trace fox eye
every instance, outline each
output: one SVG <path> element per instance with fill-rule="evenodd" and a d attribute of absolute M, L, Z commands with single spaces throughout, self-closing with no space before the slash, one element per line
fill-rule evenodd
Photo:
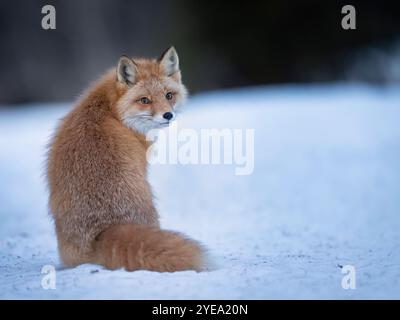
<path fill-rule="evenodd" d="M 166 97 L 167 100 L 171 100 L 173 97 L 173 96 L 172 92 L 168 92 L 165 97 Z"/>
<path fill-rule="evenodd" d="M 146 97 L 142 97 L 141 99 L 140 97 L 140 102 L 143 104 L 150 104 L 151 100 Z"/>

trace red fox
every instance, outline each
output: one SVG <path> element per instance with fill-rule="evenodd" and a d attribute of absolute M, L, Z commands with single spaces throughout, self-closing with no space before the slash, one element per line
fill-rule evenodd
<path fill-rule="evenodd" d="M 49 206 L 54 219 L 60 257 L 65 265 L 71 267 L 86 263 L 100 264 L 109 269 L 124 268 L 129 271 L 143 269 L 162 272 L 170 272 L 184 270 L 202 271 L 205 267 L 205 251 L 199 243 L 175 232 L 160 230 L 158 214 L 153 203 L 151 188 L 147 180 L 147 168 L 146 151 L 150 145 L 144 136 L 149 129 L 165 127 L 175 118 L 176 110 L 185 100 L 187 92 L 181 80 L 178 55 L 172 46 L 158 59 L 131 59 L 122 55 L 116 68 L 108 72 L 96 83 L 87 92 L 72 111 L 63 119 L 50 144 L 48 155 L 47 174 L 49 189 Z"/>

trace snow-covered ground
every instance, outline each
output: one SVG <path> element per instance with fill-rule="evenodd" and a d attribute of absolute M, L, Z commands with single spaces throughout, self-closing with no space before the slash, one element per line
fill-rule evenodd
<path fill-rule="evenodd" d="M 64 269 L 60 266 L 52 223 L 47 212 L 47 194 L 43 176 L 45 145 L 57 121 L 71 108 L 71 104 L 50 105 L 0 110 L 0 298 L 45 299 L 69 298 L 88 299 L 107 298 L 130 299 L 267 299 L 337 298 L 342 299 L 367 298 L 400 298 L 400 88 L 380 88 L 360 86 L 333 85 L 317 87 L 270 87 L 211 93 L 193 97 L 179 119 L 179 128 L 249 128 L 255 130 L 255 167 L 252 175 L 236 177 L 233 165 L 155 165 L 149 170 L 164 228 L 182 231 L 204 243 L 209 249 L 217 265 L 215 270 L 201 273 L 189 272 L 169 273 L 110 271 L 94 265 L 83 265 L 73 269 Z M 43 290 L 41 269 L 45 265 L 54 265 L 56 269 L 56 289 Z M 341 266 L 353 265 L 356 272 L 356 289 L 343 290 Z"/>

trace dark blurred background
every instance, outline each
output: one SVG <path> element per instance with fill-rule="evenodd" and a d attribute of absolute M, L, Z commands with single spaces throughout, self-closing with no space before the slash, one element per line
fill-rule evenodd
<path fill-rule="evenodd" d="M 73 100 L 94 79 L 117 62 L 120 55 L 157 57 L 165 48 L 172 44 L 176 47 L 180 57 L 184 80 L 191 92 L 252 85 L 286 83 L 335 81 L 365 81 L 380 84 L 391 82 L 400 82 L 400 7 L 397 1 L 306 1 L 273 0 L 257 1 L 211 1 L 149 0 L 145 1 L 113 0 L 0 0 L 0 105 L 44 101 Z M 341 26 L 341 7 L 347 3 L 356 7 L 357 30 L 343 30 Z M 56 30 L 42 30 L 41 25 L 42 15 L 41 8 L 48 3 L 56 7 Z"/>

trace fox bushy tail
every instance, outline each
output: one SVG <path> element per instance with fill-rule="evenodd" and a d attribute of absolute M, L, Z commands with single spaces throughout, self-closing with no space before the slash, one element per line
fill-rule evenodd
<path fill-rule="evenodd" d="M 143 225 L 129 224 L 121 224 L 108 228 L 100 234 L 94 244 L 94 251 L 91 258 L 91 262 L 102 265 L 109 269 L 113 269 L 124 268 L 129 271 L 140 270 L 147 270 L 163 272 L 169 272 L 187 270 L 203 271 L 205 267 L 205 254 L 202 248 L 196 241 L 186 238 L 182 235 L 176 232 L 161 230 L 157 228 Z"/>

